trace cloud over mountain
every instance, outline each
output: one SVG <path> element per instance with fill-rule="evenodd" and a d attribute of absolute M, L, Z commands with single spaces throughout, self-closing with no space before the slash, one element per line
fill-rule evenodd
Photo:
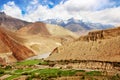
<path fill-rule="evenodd" d="M 24 14 L 21 12 L 23 12 L 22 8 L 17 5 L 14 1 L 10 1 L 5 4 L 4 5 L 2 11 L 3 11 L 7 12 L 5 13 L 11 16 L 25 20 L 34 22 L 35 21 L 43 20 L 47 19 L 56 18 L 65 19 L 63 20 L 73 17 L 77 19 L 82 19 L 88 21 L 103 23 L 107 23 L 112 24 L 119 25 L 120 19 L 119 20 L 120 16 L 119 14 L 120 12 L 120 8 L 118 4 L 119 3 L 118 0 L 62 0 L 58 3 L 55 3 L 56 0 L 43 0 L 41 3 L 41 0 L 31 0 L 26 7 Z"/>

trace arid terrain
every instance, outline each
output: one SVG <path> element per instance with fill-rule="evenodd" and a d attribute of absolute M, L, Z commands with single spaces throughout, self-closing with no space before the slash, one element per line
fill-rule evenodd
<path fill-rule="evenodd" d="M 13 24 L 19 24 L 24 22 L 24 21 L 16 19 L 6 15 L 5 13 L 1 13 L 0 16 L 1 20 L 0 18 L 0 44 L 1 42 L 0 49 L 0 62 L 3 63 L 9 63 L 24 60 L 33 56 L 39 55 L 41 57 L 39 58 L 43 58 L 41 56 L 47 53 L 53 52 L 52 51 L 52 50 L 61 45 L 70 41 L 72 41 L 77 38 L 79 37 L 74 33 L 70 31 L 59 26 L 52 25 L 43 23 L 41 22 L 29 23 L 22 25 L 18 25 L 22 27 L 17 28 L 19 27 L 18 26 Z M 10 25 L 14 27 L 15 28 L 8 29 L 11 27 L 7 28 Z M 2 25 L 5 24 L 4 26 Z M 63 34 L 60 33 L 62 32 Z"/>
<path fill-rule="evenodd" d="M 111 28 L 109 29 L 99 30 L 95 30 L 89 31 L 87 35 L 80 36 L 68 30 L 63 27 L 55 25 L 43 23 L 44 22 L 27 22 L 8 16 L 4 13 L 2 13 L 4 12 L 0 13 L 0 80 L 120 80 L 120 41 L 120 27 Z"/>
<path fill-rule="evenodd" d="M 89 32 L 88 35 L 84 36 L 82 36 L 78 39 L 70 43 L 59 47 L 55 49 L 47 59 L 50 60 L 71 60 L 69 59 L 76 60 L 90 60 L 107 61 L 111 61 L 115 62 L 113 61 L 119 62 L 120 60 L 119 56 L 120 57 L 119 53 L 120 55 L 120 49 L 119 51 L 120 45 L 120 41 L 119 43 L 120 37 L 120 27 L 118 27 L 116 28 L 110 29 L 97 31 Z"/>

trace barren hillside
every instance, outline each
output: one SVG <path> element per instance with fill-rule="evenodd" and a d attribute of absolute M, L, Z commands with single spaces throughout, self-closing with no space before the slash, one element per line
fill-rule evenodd
<path fill-rule="evenodd" d="M 85 36 L 80 37 L 78 40 L 74 41 L 73 42 L 59 47 L 55 49 L 47 59 L 50 60 L 70 60 L 70 59 L 74 60 L 78 59 L 76 60 L 91 60 L 108 61 L 120 61 L 120 41 L 119 43 L 120 39 L 120 27 L 117 28 L 104 30 L 98 31 L 89 32 L 89 34 Z"/>
<path fill-rule="evenodd" d="M 35 23 L 29 24 L 25 26 L 16 32 L 22 34 L 27 34 L 34 35 L 41 34 L 42 36 L 46 35 L 51 36 L 49 35 L 53 36 L 58 37 L 70 36 L 74 38 L 75 38 L 79 37 L 74 33 L 68 30 L 63 28 L 60 26 L 55 25 L 47 24 L 41 22 L 37 22 Z"/>
<path fill-rule="evenodd" d="M 37 22 L 35 23 L 29 24 L 25 26 L 19 30 L 18 29 L 17 34 L 21 35 L 21 38 L 22 36 L 25 40 L 24 44 L 30 48 L 35 52 L 37 53 L 35 54 L 41 54 L 48 53 L 52 52 L 52 50 L 59 46 L 61 46 L 61 45 L 66 43 L 67 42 L 72 41 L 78 37 L 77 35 L 70 31 L 59 26 L 47 24 L 41 22 Z"/>
<path fill-rule="evenodd" d="M 15 39 L 13 36 L 9 35 L 9 31 L 6 30 L 2 28 L 0 28 L 0 44 L 1 42 L 0 49 L 0 57 L 7 62 L 6 60 L 8 60 L 8 62 L 11 62 L 13 58 L 14 60 L 12 61 L 16 60 L 21 61 L 19 60 L 23 60 L 27 58 L 35 55 L 33 51 L 29 49 L 22 44 L 16 40 L 15 41 L 16 36 Z M 13 57 L 12 58 L 10 61 L 9 57 Z"/>

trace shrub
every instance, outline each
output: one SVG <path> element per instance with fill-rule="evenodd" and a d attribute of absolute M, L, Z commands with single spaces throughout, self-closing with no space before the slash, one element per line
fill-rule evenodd
<path fill-rule="evenodd" d="M 0 70 L 0 74 L 4 74 L 4 70 Z"/>
<path fill-rule="evenodd" d="M 10 70 L 12 67 L 9 65 L 5 67 L 5 70 Z"/>

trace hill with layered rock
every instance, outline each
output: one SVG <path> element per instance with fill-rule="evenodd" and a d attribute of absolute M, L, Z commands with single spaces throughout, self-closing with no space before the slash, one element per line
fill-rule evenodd
<path fill-rule="evenodd" d="M 55 49 L 47 59 L 50 60 L 89 60 L 106 61 L 114 61 L 119 62 L 120 60 L 120 41 L 119 43 L 120 39 L 120 27 L 115 28 L 111 29 L 97 31 L 89 32 L 88 35 L 84 36 L 82 36 L 78 39 L 70 43 L 59 47 Z"/>
<path fill-rule="evenodd" d="M 8 33 L 10 32 L 2 28 L 0 28 L 0 44 L 1 42 L 0 49 L 0 57 L 2 61 L 6 63 L 7 62 L 9 62 L 14 61 L 12 62 L 16 61 L 20 61 L 23 60 L 27 58 L 35 55 L 34 52 L 22 44 L 16 39 L 18 37 L 15 36 L 14 38 L 13 35 L 11 37 L 11 33 Z M 19 37 L 18 38 L 19 40 Z"/>

